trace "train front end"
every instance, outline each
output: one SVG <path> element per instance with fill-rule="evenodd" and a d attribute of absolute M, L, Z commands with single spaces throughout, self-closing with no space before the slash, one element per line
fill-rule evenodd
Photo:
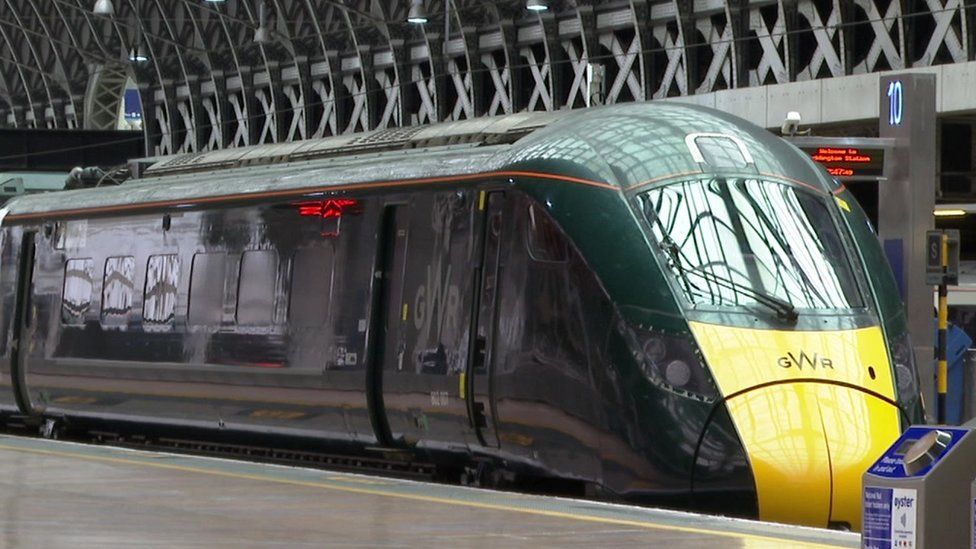
<path fill-rule="evenodd" d="M 512 167 L 562 173 L 576 181 L 599 181 L 601 185 L 529 186 L 571 238 L 601 282 L 616 312 L 608 348 L 606 394 L 610 432 L 634 452 L 632 457 L 612 448 L 603 454 L 603 484 L 628 498 L 801 525 L 860 529 L 861 475 L 907 426 L 922 420 L 922 406 L 904 309 L 892 271 L 871 224 L 853 196 L 804 153 L 774 134 L 730 114 L 695 105 L 651 102 L 600 108 L 564 119 L 523 139 L 511 157 Z"/>
<path fill-rule="evenodd" d="M 860 529 L 861 475 L 920 411 L 916 373 L 893 280 L 862 211 L 842 187 L 820 188 L 778 176 L 704 174 L 653 184 L 636 195 L 659 262 L 684 313 L 695 359 L 661 365 L 662 375 L 674 385 L 686 384 L 691 393 L 712 391 L 718 410 L 709 422 L 726 422 L 737 437 L 754 482 L 760 520 L 819 526 Z M 707 424 L 696 454 L 702 463 L 710 437 Z M 646 353 L 653 362 L 660 349 L 652 344 Z M 707 476 L 699 473 L 697 487 L 708 485 Z"/>

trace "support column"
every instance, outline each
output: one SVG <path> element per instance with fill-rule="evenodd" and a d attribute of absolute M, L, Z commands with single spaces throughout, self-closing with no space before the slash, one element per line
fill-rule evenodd
<path fill-rule="evenodd" d="M 925 283 L 926 253 L 926 231 L 934 228 L 934 210 L 936 187 L 936 76 L 931 74 L 897 74 L 880 77 L 880 106 L 879 137 L 895 139 L 895 145 L 886 161 L 885 180 L 879 184 L 879 235 L 893 269 L 904 302 L 923 394 L 925 399 L 927 420 L 933 422 L 935 407 L 935 365 L 933 359 L 933 311 L 934 305 L 933 288 Z"/>

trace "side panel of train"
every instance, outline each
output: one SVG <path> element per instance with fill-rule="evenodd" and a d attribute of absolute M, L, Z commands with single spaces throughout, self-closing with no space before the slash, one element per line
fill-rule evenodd
<path fill-rule="evenodd" d="M 11 374 L 22 367 L 30 406 L 48 415 L 176 425 L 237 433 L 292 435 L 317 441 L 319 451 L 377 445 L 415 447 L 432 460 L 465 459 L 474 452 L 545 474 L 602 482 L 605 471 L 612 471 L 614 489 L 657 486 L 671 492 L 688 490 L 687 465 L 655 468 L 642 422 L 636 418 L 626 376 L 618 375 L 611 364 L 615 312 L 598 281 L 543 208 L 513 188 L 484 193 L 470 187 L 463 190 L 422 190 L 291 203 L 69 221 L 4 228 L 3 265 L 19 264 L 24 234 L 36 241 L 28 319 L 16 327 L 18 269 L 3 269 L 3 326 L 6 331 L 0 404 L 12 409 Z M 20 332 L 26 352 L 18 359 L 9 342 Z"/>
<path fill-rule="evenodd" d="M 7 416 L 18 412 L 13 390 L 12 356 L 16 354 L 14 350 L 16 346 L 12 329 L 15 324 L 14 317 L 16 313 L 18 288 L 21 282 L 19 275 L 21 268 L 20 262 L 24 259 L 22 249 L 26 247 L 33 248 L 32 242 L 23 243 L 23 232 L 18 228 L 0 230 L 0 328 L 5 336 L 0 337 L 0 349 L 4 358 L 0 362 L 0 416 Z"/>

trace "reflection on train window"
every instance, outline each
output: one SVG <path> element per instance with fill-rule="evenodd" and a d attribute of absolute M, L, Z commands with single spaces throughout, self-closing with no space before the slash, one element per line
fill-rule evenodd
<path fill-rule="evenodd" d="M 657 187 L 642 195 L 644 213 L 651 224 L 654 235 L 685 295 L 692 303 L 714 305 L 751 305 L 775 299 L 797 308 L 820 309 L 839 309 L 860 308 L 863 304 L 847 253 L 825 202 L 821 197 L 794 186 L 769 181 L 718 178 L 687 181 Z"/>
<path fill-rule="evenodd" d="M 179 258 L 175 255 L 157 255 L 149 257 L 144 295 L 143 315 L 145 323 L 149 325 L 171 324 L 174 319 L 180 268 Z"/>
<path fill-rule="evenodd" d="M 84 323 L 86 313 L 90 308 L 92 299 L 94 270 L 93 265 L 93 259 L 71 259 L 66 262 L 62 301 L 62 323 L 69 325 L 79 325 Z"/>
<path fill-rule="evenodd" d="M 239 285 L 238 289 L 237 320 L 238 324 L 260 326 L 271 324 L 273 316 L 275 281 L 277 273 L 277 257 L 275 251 L 250 251 L 244 253 L 241 260 Z"/>
<path fill-rule="evenodd" d="M 112 326 L 123 326 L 127 324 L 128 318 L 132 305 L 134 289 L 135 259 L 129 255 L 119 257 L 110 257 L 106 259 L 103 284 L 101 312 L 102 324 Z"/>
<path fill-rule="evenodd" d="M 736 141 L 729 137 L 720 135 L 714 136 L 703 135 L 695 138 L 695 144 L 707 164 L 715 169 L 723 168 L 727 169 L 744 168 L 748 166 L 748 163 Z"/>
<path fill-rule="evenodd" d="M 567 243 L 559 228 L 546 212 L 534 205 L 529 205 L 528 210 L 529 225 L 528 230 L 528 248 L 531 256 L 535 261 L 552 262 L 561 262 L 566 260 L 568 256 Z"/>
<path fill-rule="evenodd" d="M 226 267 L 226 253 L 199 253 L 194 255 L 191 267 L 191 276 L 187 317 L 189 325 L 219 325 L 222 319 L 224 296 L 224 287 Z"/>
<path fill-rule="evenodd" d="M 333 251 L 331 246 L 324 247 L 308 247 L 297 250 L 293 258 L 291 290 L 289 312 L 289 324 L 300 327 L 319 327 L 324 324 L 329 314 L 333 276 Z"/>
<path fill-rule="evenodd" d="M 53 248 L 60 250 L 85 247 L 87 240 L 88 224 L 87 220 L 75 220 L 77 221 L 60 222 L 55 225 L 53 239 Z"/>
<path fill-rule="evenodd" d="M 66 222 L 54 222 L 54 233 L 52 239 L 52 248 L 58 250 L 64 250 L 65 246 L 65 236 Z"/>

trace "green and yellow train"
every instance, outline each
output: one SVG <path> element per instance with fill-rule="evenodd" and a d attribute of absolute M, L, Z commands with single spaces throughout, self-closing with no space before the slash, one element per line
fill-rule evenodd
<path fill-rule="evenodd" d="M 287 446 L 307 452 L 415 461 L 482 481 L 551 479 L 609 497 L 710 510 L 799 524 L 859 528 L 860 475 L 905 426 L 922 418 L 916 371 L 897 288 L 870 224 L 851 194 L 795 148 L 766 131 L 720 112 L 687 105 L 652 103 L 543 114 L 531 114 L 165 158 L 122 186 L 21 197 L 3 210 L 0 282 L 0 411 L 21 421 L 31 418 L 76 429 L 255 447 Z"/>

